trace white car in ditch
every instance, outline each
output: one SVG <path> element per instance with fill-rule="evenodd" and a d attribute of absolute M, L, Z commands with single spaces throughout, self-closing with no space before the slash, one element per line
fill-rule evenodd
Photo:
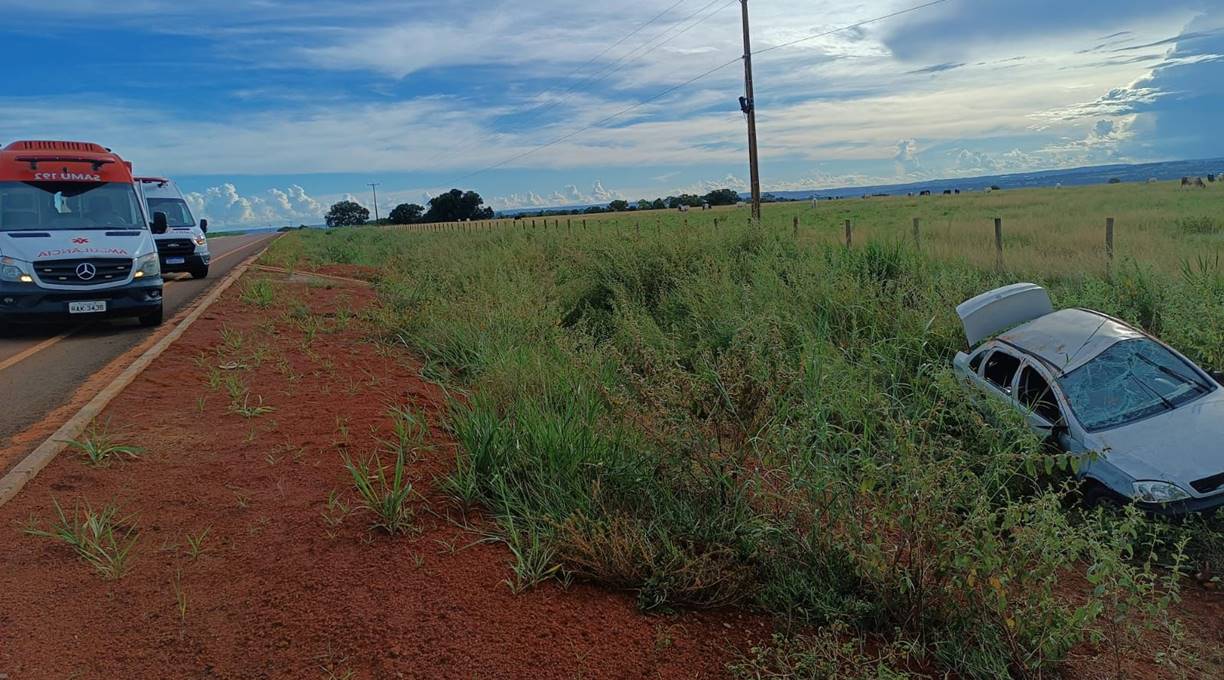
<path fill-rule="evenodd" d="M 1069 453 L 1084 455 L 1078 473 L 1084 482 L 1084 498 L 1087 503 L 1135 503 L 1144 510 L 1161 514 L 1181 514 L 1214 510 L 1224 504 L 1224 390 L 1215 377 L 1157 339 L 1111 316 L 1084 309 L 1054 310 L 1047 291 L 1035 284 L 1020 283 L 982 294 L 956 307 L 972 351 L 958 353 L 954 361 L 955 374 L 973 389 L 995 397 L 1022 411 L 1033 429 Z"/>

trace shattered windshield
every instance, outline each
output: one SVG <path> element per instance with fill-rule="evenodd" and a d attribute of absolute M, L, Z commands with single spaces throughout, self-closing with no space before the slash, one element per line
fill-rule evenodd
<path fill-rule="evenodd" d="M 143 213 L 132 185 L 123 183 L 37 182 L 0 182 L 0 232 L 37 229 L 44 231 L 92 229 L 101 228 L 145 228 Z"/>
<path fill-rule="evenodd" d="M 1159 344 L 1148 339 L 1134 339 L 1117 343 L 1083 366 L 1064 377 L 1059 381 L 1071 407 L 1083 426 L 1090 432 L 1121 426 L 1149 416 L 1178 408 L 1210 392 L 1214 389 L 1194 368 Z"/>

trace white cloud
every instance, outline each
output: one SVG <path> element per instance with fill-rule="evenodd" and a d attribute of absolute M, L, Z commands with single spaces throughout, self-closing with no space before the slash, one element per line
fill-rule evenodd
<path fill-rule="evenodd" d="M 307 194 L 302 187 L 293 184 L 284 190 L 272 188 L 260 195 L 247 196 L 241 195 L 233 183 L 224 183 L 199 192 L 188 193 L 185 197 L 197 218 L 205 218 L 217 226 L 271 226 L 302 223 L 313 224 L 320 223 L 327 207 Z"/>
<path fill-rule="evenodd" d="M 561 190 L 554 191 L 547 199 L 533 192 L 519 193 L 495 197 L 488 201 L 488 205 L 496 209 L 507 209 L 541 207 L 560 207 L 578 205 L 599 205 L 608 203 L 614 200 L 626 198 L 623 193 L 606 189 L 600 180 L 595 180 L 589 193 L 582 192 L 577 186 L 572 184 L 564 186 Z"/>
<path fill-rule="evenodd" d="M 896 149 L 893 158 L 896 164 L 898 176 L 904 176 L 913 175 L 921 170 L 922 165 L 919 156 L 919 148 L 916 139 L 905 139 L 897 142 Z"/>

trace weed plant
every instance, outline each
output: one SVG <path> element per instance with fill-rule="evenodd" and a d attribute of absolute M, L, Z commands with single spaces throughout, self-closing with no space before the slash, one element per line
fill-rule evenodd
<path fill-rule="evenodd" d="M 391 464 L 384 464 L 380 455 L 375 453 L 365 460 L 355 459 L 346 453 L 343 458 L 345 467 L 349 472 L 360 502 L 360 507 L 375 516 L 371 526 L 392 535 L 410 532 L 414 527 L 415 514 L 409 502 L 413 494 L 413 486 L 408 474 L 408 467 L 422 446 L 427 428 L 421 419 L 407 410 L 397 409 L 392 411 L 395 439 L 385 443 L 383 448 L 393 456 Z"/>
<path fill-rule="evenodd" d="M 110 430 L 109 423 L 101 424 L 93 422 L 86 431 L 83 438 L 66 442 L 69 447 L 79 452 L 90 465 L 96 467 L 107 467 L 115 460 L 125 458 L 133 459 L 141 457 L 144 452 L 143 448 L 117 442 L 119 435 Z"/>
<path fill-rule="evenodd" d="M 95 511 L 88 503 L 80 504 L 70 516 L 57 501 L 53 500 L 56 517 L 48 529 L 44 530 L 32 525 L 25 529 L 27 534 L 59 541 L 71 547 L 81 559 L 91 566 L 106 580 L 118 580 L 128 571 L 131 552 L 139 539 L 132 518 L 120 517 L 118 508 L 112 504 Z"/>

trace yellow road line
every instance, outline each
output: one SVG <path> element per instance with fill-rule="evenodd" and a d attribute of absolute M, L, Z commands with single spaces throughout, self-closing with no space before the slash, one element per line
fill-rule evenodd
<path fill-rule="evenodd" d="M 46 349 L 59 343 L 81 328 L 77 327 L 40 343 L 14 356 L 0 362 L 0 371 L 5 370 Z"/>

